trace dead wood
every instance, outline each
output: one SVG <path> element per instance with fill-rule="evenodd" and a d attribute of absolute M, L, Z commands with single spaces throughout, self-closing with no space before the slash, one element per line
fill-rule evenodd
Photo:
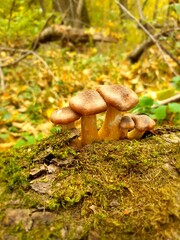
<path fill-rule="evenodd" d="M 159 101 L 157 102 L 161 105 L 165 105 L 169 103 L 175 102 L 179 102 L 180 100 L 180 93 L 176 94 L 176 95 L 164 100 Z"/>
<path fill-rule="evenodd" d="M 127 57 L 128 61 L 129 59 L 131 63 L 135 63 L 138 62 L 138 61 L 142 55 L 147 49 L 155 44 L 152 40 L 153 39 L 148 39 L 146 40 L 135 48 Z"/>
<path fill-rule="evenodd" d="M 127 57 L 127 58 L 131 63 L 135 63 L 138 62 L 143 53 L 149 48 L 154 45 L 155 45 L 155 42 L 150 38 L 147 39 L 136 47 Z M 167 30 L 155 35 L 154 37 L 159 41 L 160 38 L 163 37 L 167 37 L 173 32 L 180 30 L 179 28 L 171 28 Z M 180 64 L 180 63 L 178 59 L 177 59 L 171 54 L 170 58 L 171 57 L 179 66 Z M 165 52 L 169 55 L 170 54 L 169 52 L 167 53 L 167 49 L 165 49 L 161 44 L 161 46 L 164 51 Z"/>
<path fill-rule="evenodd" d="M 51 26 L 46 28 L 42 31 L 38 37 L 38 43 L 46 43 L 52 41 L 61 40 L 63 44 L 65 44 L 69 42 L 75 44 L 82 43 L 86 43 L 90 41 L 97 42 L 101 41 L 104 42 L 111 42 L 116 43 L 117 41 L 117 39 L 113 37 L 109 36 L 106 37 L 102 35 L 104 34 L 98 33 L 93 34 L 86 32 L 84 31 L 86 30 L 75 28 L 73 28 L 69 26 L 59 25 L 53 25 Z"/>

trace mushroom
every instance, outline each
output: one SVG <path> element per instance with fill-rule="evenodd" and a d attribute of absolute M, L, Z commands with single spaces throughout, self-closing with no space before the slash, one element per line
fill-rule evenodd
<path fill-rule="evenodd" d="M 125 116 L 123 116 L 120 121 L 119 127 L 119 131 L 120 135 L 119 139 L 125 139 L 127 137 L 128 131 L 128 130 L 132 130 L 134 128 L 135 124 L 131 117 L 127 115 Z"/>
<path fill-rule="evenodd" d="M 107 104 L 97 91 L 93 90 L 86 90 L 82 92 L 80 92 L 75 96 L 70 99 L 69 104 L 70 108 L 74 111 L 82 115 L 81 120 L 81 140 L 82 146 L 89 144 L 93 142 L 98 139 L 98 135 L 96 119 L 96 114 L 106 111 L 107 107 Z"/>
<path fill-rule="evenodd" d="M 119 127 L 120 120 L 122 116 L 122 111 L 126 111 L 129 110 L 135 106 L 138 102 L 138 98 L 135 92 L 128 88 L 124 86 L 118 85 L 102 85 L 97 88 L 97 90 L 99 93 L 104 99 L 108 105 L 107 111 L 105 117 L 105 119 L 101 128 L 98 133 L 100 139 L 113 140 L 118 140 L 120 136 Z"/>
<path fill-rule="evenodd" d="M 131 115 L 131 117 L 133 120 L 135 124 L 135 128 L 129 132 L 128 133 L 128 139 L 140 139 L 143 135 L 145 132 L 145 131 L 153 129 L 155 125 L 155 121 L 148 116 L 146 115 Z"/>
<path fill-rule="evenodd" d="M 50 121 L 55 124 L 61 125 L 62 129 L 70 129 L 75 128 L 75 121 L 79 119 L 82 116 L 72 110 L 68 105 L 68 107 L 64 107 L 53 112 L 50 117 Z"/>

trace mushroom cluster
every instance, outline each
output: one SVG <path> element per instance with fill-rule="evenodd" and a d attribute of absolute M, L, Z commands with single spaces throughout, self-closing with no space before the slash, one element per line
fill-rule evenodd
<path fill-rule="evenodd" d="M 81 121 L 81 136 L 80 138 L 81 146 L 84 146 L 98 140 L 115 140 L 128 138 L 129 139 L 140 139 L 146 130 L 150 130 L 155 127 L 155 122 L 149 117 L 145 115 L 138 115 L 128 114 L 127 112 L 135 106 L 138 102 L 138 98 L 135 92 L 128 88 L 124 86 L 118 85 L 101 85 L 95 90 L 87 90 L 80 92 L 76 95 L 71 98 L 69 102 L 69 106 L 59 109 L 52 113 L 50 120 L 52 123 L 61 125 L 62 129 L 71 129 L 76 127 L 75 122 L 80 119 Z M 96 115 L 103 112 L 106 112 L 104 121 L 99 131 L 98 132 L 97 126 Z"/>

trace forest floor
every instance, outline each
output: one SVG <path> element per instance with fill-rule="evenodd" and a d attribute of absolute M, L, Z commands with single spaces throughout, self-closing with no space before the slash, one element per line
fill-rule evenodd
<path fill-rule="evenodd" d="M 52 24 L 61 22 L 59 18 L 54 19 L 42 17 L 38 7 L 34 3 L 31 8 L 22 2 L 17 4 L 8 5 L 8 1 L 3 7 L 8 14 L 2 13 L 0 57 L 0 240 L 49 240 L 112 240 L 180 240 L 180 106 L 178 102 L 169 102 L 166 106 L 158 102 L 179 94 L 180 89 L 179 64 L 180 41 L 178 32 L 170 31 L 178 22 L 174 11 L 172 7 L 173 17 L 165 15 L 165 7 L 158 17 L 158 28 L 153 30 L 156 41 L 160 40 L 160 50 L 157 43 L 145 50 L 138 61 L 129 61 L 132 55 L 146 39 L 144 32 L 139 28 L 137 24 L 127 19 L 125 24 L 119 24 L 119 8 L 116 22 L 114 18 L 115 13 L 112 7 L 110 12 L 108 2 L 108 18 L 103 10 L 101 16 L 102 3 L 97 3 L 97 10 L 92 12 L 96 19 L 94 24 L 97 28 L 91 27 L 88 32 L 93 35 L 101 31 L 106 38 L 111 32 L 113 37 L 117 38 L 118 42 L 104 41 L 93 42 L 91 37 L 87 44 L 67 41 L 67 44 L 62 38 L 56 41 L 40 43 L 40 34 Z M 102 141 L 87 145 L 80 149 L 76 145 L 76 140 L 79 136 L 79 132 L 75 130 L 63 132 L 59 126 L 54 126 L 49 120 L 53 111 L 69 105 L 69 100 L 78 92 L 88 89 L 95 89 L 100 85 L 118 84 L 128 87 L 137 93 L 140 101 L 137 108 L 131 111 L 136 114 L 146 114 L 156 121 L 156 128 L 138 140 Z M 100 114 L 97 123 L 98 129 L 102 125 L 104 116 Z M 165 29 L 171 34 L 156 38 Z M 148 9 L 148 20 L 152 12 Z M 164 24 L 164 15 L 166 20 L 169 24 Z M 163 28 L 159 28 L 161 21 Z"/>
<path fill-rule="evenodd" d="M 157 240 L 161 239 L 176 240 L 180 239 L 180 144 L 180 127 L 165 127 L 158 127 L 140 140 L 125 140 L 105 142 L 96 142 L 81 149 L 77 149 L 73 142 L 78 135 L 77 131 L 65 132 L 60 132 L 41 140 L 36 144 L 9 150 L 0 153 L 0 233 L 1 239 L 65 239 L 72 240 L 77 239 L 99 240 L 97 239 Z"/>
<path fill-rule="evenodd" d="M 55 42 L 47 44 L 41 45 L 35 55 L 30 55 L 18 64 L 10 67 L 4 68 L 4 80 L 5 88 L 0 97 L 0 151 L 3 151 L 13 146 L 18 147 L 35 143 L 42 138 L 49 136 L 53 126 L 49 120 L 51 113 L 61 107 L 68 106 L 70 98 L 80 91 L 88 89 L 95 89 L 100 85 L 119 84 L 127 87 L 135 91 L 140 99 L 143 97 L 153 97 L 152 99 L 145 99 L 140 103 L 139 113 L 150 115 L 159 124 L 175 125 L 180 124 L 178 116 L 180 115 L 180 108 L 175 106 L 172 112 L 172 106 L 160 106 L 160 109 L 152 109 L 153 101 L 162 100 L 175 95 L 179 91 L 176 85 L 173 85 L 172 78 L 172 74 L 169 69 L 164 63 L 155 48 L 151 48 L 142 58 L 137 64 L 130 64 L 118 48 L 122 48 L 121 44 L 113 45 L 103 43 L 89 47 L 83 45 L 84 49 L 74 49 L 74 51 L 67 48 L 62 48 L 59 42 Z M 10 61 L 15 61 L 21 57 L 21 52 L 13 52 L 13 55 L 5 50 L 0 53 Z M 102 119 L 98 118 L 98 123 L 100 127 L 102 123 Z M 155 97 L 159 92 L 161 96 Z"/>

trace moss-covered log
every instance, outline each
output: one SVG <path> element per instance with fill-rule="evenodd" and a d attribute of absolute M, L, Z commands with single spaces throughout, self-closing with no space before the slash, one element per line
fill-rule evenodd
<path fill-rule="evenodd" d="M 150 135 L 140 140 L 126 140 L 106 142 L 97 142 L 78 150 L 72 144 L 73 140 L 78 135 L 74 132 L 62 132 L 41 141 L 37 144 L 0 153 L 0 222 L 0 234 L 3 239 L 86 239 L 134 239 L 139 240 L 148 239 L 167 239 L 178 240 L 180 235 L 180 229 L 179 225 L 180 219 L 180 133 L 179 128 L 164 128 L 157 129 Z"/>

